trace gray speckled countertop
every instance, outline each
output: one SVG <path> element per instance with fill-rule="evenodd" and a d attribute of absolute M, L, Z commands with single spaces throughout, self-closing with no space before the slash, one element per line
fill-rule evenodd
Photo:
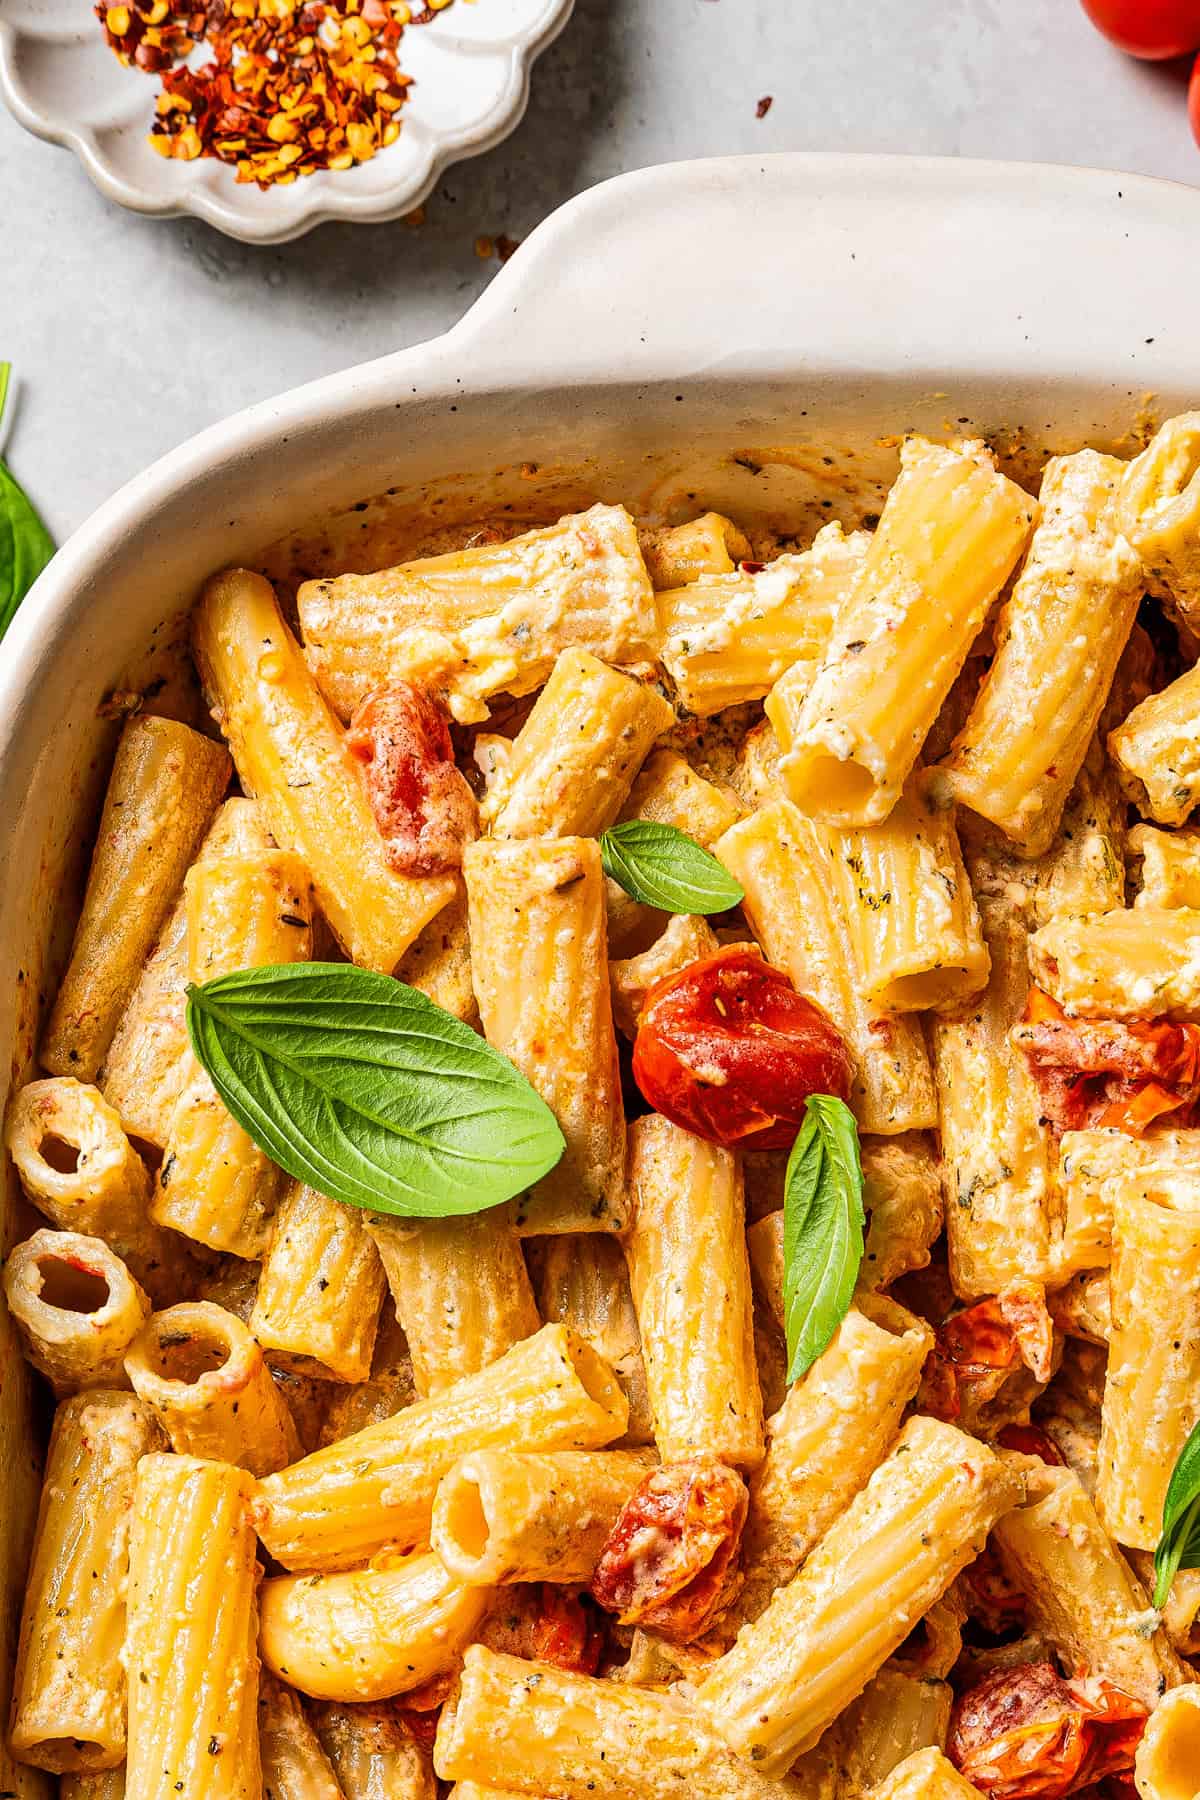
<path fill-rule="evenodd" d="M 581 0 L 563 35 L 535 69 L 530 109 L 514 136 L 490 154 L 452 169 L 431 198 L 423 227 L 328 225 L 282 248 L 251 249 L 190 221 L 157 222 L 126 213 L 97 194 L 69 153 L 29 138 L 0 108 L 0 352 L 23 376 L 8 455 L 56 533 L 66 533 L 119 484 L 188 435 L 259 397 L 441 332 L 464 312 L 498 266 L 476 256 L 476 238 L 506 233 L 518 239 L 571 194 L 619 171 L 694 155 L 797 149 L 937 153 L 1092 164 L 1200 183 L 1200 155 L 1187 130 L 1183 70 L 1134 64 L 1108 48 L 1073 0 L 601 0 Z M 755 104 L 768 93 L 774 102 L 761 120 Z"/>

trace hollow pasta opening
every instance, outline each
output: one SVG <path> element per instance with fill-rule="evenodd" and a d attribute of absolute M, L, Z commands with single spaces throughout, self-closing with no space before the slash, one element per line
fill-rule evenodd
<path fill-rule="evenodd" d="M 148 1360 L 152 1368 L 162 1379 L 191 1386 L 205 1375 L 222 1368 L 230 1358 L 230 1345 L 222 1339 L 204 1334 L 169 1332 L 160 1337 L 153 1337 L 147 1346 Z"/>
<path fill-rule="evenodd" d="M 446 1521 L 450 1535 L 462 1553 L 476 1562 L 484 1557 L 487 1551 L 490 1537 L 490 1526 L 479 1482 L 460 1473 L 452 1489 L 452 1501 Z"/>
<path fill-rule="evenodd" d="M 805 765 L 802 778 L 805 802 L 830 813 L 838 813 L 860 820 L 876 793 L 876 782 L 870 772 L 857 762 L 825 754 L 814 758 Z"/>
<path fill-rule="evenodd" d="M 70 1262 L 56 1255 L 50 1254 L 38 1259 L 38 1269 L 41 1280 L 41 1300 L 47 1305 L 61 1311 L 84 1315 L 99 1313 L 110 1303 L 111 1291 L 107 1279 L 99 1273 Z"/>
<path fill-rule="evenodd" d="M 97 1741 L 67 1737 L 57 1738 L 39 1738 L 34 1747 L 37 1767 L 59 1775 L 96 1773 L 114 1767 L 113 1748 Z"/>
<path fill-rule="evenodd" d="M 614 1403 L 615 1383 L 607 1365 L 586 1341 L 569 1331 L 568 1336 L 568 1353 L 576 1374 L 591 1399 L 607 1409 Z"/>
<path fill-rule="evenodd" d="M 71 1143 L 56 1133 L 51 1132 L 44 1135 L 39 1144 L 38 1152 L 42 1160 L 55 1172 L 64 1175 L 73 1174 L 78 1171 L 80 1158 L 80 1146 Z"/>
<path fill-rule="evenodd" d="M 1169 1720 L 1162 1723 L 1156 1736 L 1158 1740 L 1145 1758 L 1145 1772 L 1150 1787 L 1159 1800 L 1194 1800 L 1200 1763 L 1200 1705 L 1177 1702 L 1171 1707 Z"/>

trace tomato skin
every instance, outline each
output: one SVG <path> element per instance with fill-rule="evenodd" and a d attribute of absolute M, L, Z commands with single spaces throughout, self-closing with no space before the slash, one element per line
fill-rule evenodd
<path fill-rule="evenodd" d="M 478 834 L 477 807 L 467 782 L 455 764 L 448 717 L 434 697 L 415 683 L 399 681 L 368 694 L 353 716 L 347 729 L 346 746 L 362 767 L 368 799 L 392 868 L 417 877 L 459 869 L 464 848 Z"/>
<path fill-rule="evenodd" d="M 1200 0 L 1082 0 L 1083 8 L 1094 25 L 1114 44 L 1126 53 L 1143 60 L 1165 60 L 1185 54 L 1200 46 Z"/>
<path fill-rule="evenodd" d="M 650 989 L 639 1023 L 631 1064 L 639 1090 L 652 1107 L 676 1124 L 709 1141 L 754 1149 L 787 1148 L 795 1140 L 809 1095 L 822 1093 L 848 1099 L 851 1081 L 850 1057 L 838 1030 L 820 1007 L 796 991 L 785 974 L 748 949 L 733 945 L 687 966 Z"/>
<path fill-rule="evenodd" d="M 1188 111 L 1192 132 L 1198 146 L 1200 146 L 1200 55 L 1198 55 L 1192 70 L 1188 90 Z"/>

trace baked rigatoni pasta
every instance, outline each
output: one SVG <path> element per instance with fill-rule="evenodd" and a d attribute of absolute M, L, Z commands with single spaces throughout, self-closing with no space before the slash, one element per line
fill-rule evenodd
<path fill-rule="evenodd" d="M 460 885 L 453 899 L 432 919 L 405 953 L 395 971 L 396 978 L 424 993 L 438 1005 L 466 1023 L 478 1025 L 478 1009 L 472 984 L 468 910 L 465 888 Z"/>
<path fill-rule="evenodd" d="M 1133 901 L 1134 908 L 1157 907 L 1175 907 L 1200 908 L 1200 833 L 1184 830 L 1162 830 L 1143 824 L 1135 827 L 1128 833 L 1128 846 L 1131 857 L 1139 862 L 1139 885 Z"/>
<path fill-rule="evenodd" d="M 754 1353 L 751 1289 L 745 1238 L 742 1175 L 734 1153 L 693 1136 L 657 1114 L 635 1120 L 630 1131 L 630 1180 L 632 1217 L 624 1243 L 639 1326 L 656 1443 L 664 1462 L 707 1453 L 735 1466 L 755 1466 L 763 1455 L 762 1405 Z"/>
<path fill-rule="evenodd" d="M 371 1218 L 367 1228 L 378 1251 L 410 1353 L 417 1392 L 423 1396 L 440 1394 L 459 1380 L 489 1366 L 515 1344 L 537 1332 L 540 1321 L 510 1209 L 503 1207 L 479 1214 L 441 1219 Z"/>
<path fill-rule="evenodd" d="M 614 1023 L 624 1036 L 633 1039 L 647 994 L 655 983 L 683 970 L 691 963 L 715 953 L 719 947 L 719 941 L 704 918 L 691 915 L 672 915 L 664 929 L 647 949 L 630 957 L 610 960 L 609 971 Z"/>
<path fill-rule="evenodd" d="M 561 1325 L 547 1325 L 479 1374 L 466 1378 L 436 1398 L 425 1400 L 306 1457 L 260 1483 L 254 1501 L 255 1523 L 267 1550 L 286 1567 L 304 1570 L 346 1569 L 362 1563 L 387 1544 L 411 1547 L 426 1542 L 438 1481 L 455 1460 L 476 1447 L 599 1448 L 623 1435 L 629 1408 L 610 1370 L 588 1345 Z"/>
<path fill-rule="evenodd" d="M 1043 473 L 1040 495 L 1041 516 L 1020 574 L 995 623 L 996 652 L 966 724 L 955 739 L 942 776 L 949 795 L 995 824 L 1027 855 L 1040 855 L 1050 846 L 1102 710 L 1142 594 L 1141 564 L 1122 532 L 1119 503 L 1124 465 L 1116 458 L 1085 449 L 1074 455 L 1051 458 Z"/>
<path fill-rule="evenodd" d="M 408 876 L 393 868 L 373 813 L 361 771 L 284 622 L 269 582 L 251 572 L 234 570 L 210 581 L 194 618 L 194 644 L 198 665 L 216 720 L 227 737 L 242 784 L 256 797 L 275 842 L 300 856 L 311 879 L 322 914 L 353 961 L 372 969 L 390 973 L 427 923 L 454 897 L 453 875 Z"/>
<path fill-rule="evenodd" d="M 1126 467 L 1122 485 L 1122 525 L 1142 561 L 1146 586 L 1159 597 L 1165 599 L 1192 631 L 1200 627 L 1200 411 L 1191 411 L 1166 421 L 1144 451 Z"/>
<path fill-rule="evenodd" d="M 840 525 L 832 522 L 820 531 L 807 551 L 783 554 L 771 563 L 731 572 L 702 573 L 656 597 L 661 636 L 661 659 L 672 678 L 679 703 L 695 716 L 708 716 L 766 695 L 783 674 L 798 664 L 814 674 L 829 642 L 837 618 L 865 558 L 870 540 L 865 532 L 844 533 Z M 799 675 L 790 686 L 798 691 Z"/>
<path fill-rule="evenodd" d="M 784 753 L 779 775 L 792 801 L 840 826 L 872 824 L 887 817 L 986 615 L 1026 544 L 1036 511 L 1032 499 L 998 471 L 982 443 L 945 448 L 911 436 L 901 450 L 901 470 L 814 677 L 801 663 L 796 679 L 785 673 L 768 696 L 767 712 Z"/>
<path fill-rule="evenodd" d="M 337 1203 L 302 1183 L 292 1183 L 275 1213 L 269 1248 L 263 1260 L 249 1325 L 257 1341 L 270 1352 L 273 1363 L 301 1373 L 357 1384 L 369 1378 L 379 1315 L 387 1283 L 364 1213 Z"/>
<path fill-rule="evenodd" d="M 898 1305 L 878 1296 L 861 1296 L 842 1321 L 831 1342 L 801 1379 L 792 1385 L 780 1411 L 766 1423 L 766 1458 L 751 1477 L 749 1510 L 743 1540 L 743 1588 L 735 1603 L 737 1620 L 758 1618 L 779 1586 L 791 1579 L 823 1535 L 860 1491 L 899 1435 L 902 1413 L 915 1394 L 934 1337 L 924 1322 Z"/>
<path fill-rule="evenodd" d="M 263 1800 L 345 1800 L 330 1763 L 295 1691 L 265 1671 L 259 1678 L 258 1714 Z"/>
<path fill-rule="evenodd" d="M 487 700 L 499 692 L 523 695 L 543 684 L 559 652 L 579 647 L 613 664 L 638 660 L 657 635 L 652 589 L 633 520 L 623 507 L 601 505 L 502 543 L 484 543 L 370 574 L 304 582 L 297 597 L 306 656 L 321 686 L 344 719 L 375 689 L 398 680 L 421 680 L 442 694 L 455 718 L 464 722 L 487 719 Z"/>
<path fill-rule="evenodd" d="M 913 1132 L 896 1137 L 867 1140 L 861 1146 L 867 1228 L 860 1281 L 870 1289 L 887 1289 L 901 1276 L 925 1268 L 944 1224 L 940 1165 L 927 1134 Z"/>
<path fill-rule="evenodd" d="M 1158 1545 L 1168 1481 L 1190 1431 L 1200 1418 L 1200 1204 L 1181 1205 L 1133 1173 L 1131 1180 L 1114 1179 L 1110 1185 L 1113 1214 L 1113 1255 L 1110 1279 L 1113 1324 L 1103 1402 L 1096 1502 L 1107 1531 L 1121 1544 L 1150 1551 Z"/>
<path fill-rule="evenodd" d="M 654 1441 L 639 1327 L 631 1292 L 626 1260 L 618 1240 L 609 1234 L 590 1233 L 525 1239 L 524 1249 L 540 1313 L 544 1321 L 571 1325 L 612 1369 L 629 1405 L 628 1427 L 623 1442 L 640 1446 Z"/>
<path fill-rule="evenodd" d="M 1060 918 L 1039 929 L 1030 940 L 1030 967 L 1035 981 L 1071 1016 L 1139 1019 L 1200 1017 L 1200 911 L 1186 907 L 1123 908 L 1084 919 Z"/>
<path fill-rule="evenodd" d="M 654 590 L 672 590 L 708 576 L 732 573 L 736 565 L 751 558 L 752 547 L 742 531 L 728 517 L 710 510 L 696 518 L 674 526 L 646 526 L 639 529 L 639 544 Z"/>
<path fill-rule="evenodd" d="M 744 909 L 769 961 L 785 971 L 799 990 L 809 994 L 825 1008 L 845 1039 L 856 1066 L 850 1102 L 862 1131 L 891 1134 L 934 1124 L 936 1105 L 927 1054 L 919 1027 L 907 1018 L 884 1014 L 868 1001 L 863 991 L 844 907 L 831 879 L 828 848 L 818 825 L 785 800 L 764 806 L 731 829 L 714 845 L 714 853 L 745 890 Z"/>
<path fill-rule="evenodd" d="M 1200 1683 L 1190 1682 L 1168 1692 L 1154 1711 L 1139 1742 L 1135 1756 L 1135 1783 L 1140 1800 L 1188 1800 L 1195 1792 L 1195 1771 L 1200 1762 Z"/>
<path fill-rule="evenodd" d="M 185 1018 L 187 970 L 187 900 L 182 886 L 117 1023 L 98 1082 L 105 1098 L 121 1117 L 128 1132 L 161 1150 L 165 1148 L 174 1107 L 190 1066 Z M 229 855 L 252 855 L 270 850 L 271 841 L 256 803 L 239 796 L 223 801 L 197 851 L 197 863 Z"/>
<path fill-rule="evenodd" d="M 1170 826 L 1184 823 L 1200 799 L 1200 671 L 1193 666 L 1165 688 L 1140 702 L 1109 736 L 1110 753 L 1134 805 L 1159 824 Z"/>
<path fill-rule="evenodd" d="M 979 1442 L 951 1425 L 916 1415 L 907 1423 L 895 1448 L 828 1531 L 797 1575 L 778 1590 L 763 1613 L 743 1629 L 733 1647 L 711 1667 L 696 1693 L 698 1707 L 732 1748 L 769 1774 L 781 1772 L 814 1743 L 904 1639 L 911 1625 L 944 1593 L 960 1570 L 979 1552 L 991 1527 L 1022 1495 L 1022 1478 Z"/>
<path fill-rule="evenodd" d="M 828 1735 L 836 1762 L 839 1795 L 846 1800 L 861 1800 L 906 1763 L 919 1770 L 918 1752 L 941 1752 L 946 1743 L 953 1693 L 947 1682 L 931 1675 L 911 1675 L 888 1662 L 837 1720 Z M 967 1800 L 975 1800 L 973 1789 Z"/>
<path fill-rule="evenodd" d="M 280 1170 L 227 1111 L 208 1074 L 193 1055 L 176 1103 L 154 1195 L 153 1214 L 157 1221 L 210 1248 L 249 1258 L 261 1258 L 270 1239 L 270 1222 L 285 1185 Z M 313 902 L 305 867 L 292 853 L 273 850 L 255 855 L 231 856 L 201 863 L 186 877 L 188 979 L 198 985 L 245 967 L 280 965 L 309 960 L 312 952 Z"/>
<path fill-rule="evenodd" d="M 125 1386 L 124 1355 L 151 1309 L 148 1298 L 119 1257 L 100 1239 L 71 1232 L 39 1230 L 12 1250 L 3 1267 L 3 1293 L 28 1358 L 60 1395 L 86 1388 Z"/>
<path fill-rule="evenodd" d="M 979 1790 L 962 1775 L 937 1746 L 931 1746 L 912 1753 L 894 1768 L 872 1791 L 872 1800 L 978 1800 Z"/>
<path fill-rule="evenodd" d="M 90 1772 L 118 1766 L 126 1755 L 126 1674 L 122 1656 L 126 1624 L 126 1579 L 129 1557 L 129 1516 L 139 1458 L 156 1448 L 160 1438 L 151 1415 L 132 1394 L 97 1389 L 64 1400 L 55 1415 L 22 1616 L 13 1685 L 10 1745 L 18 1760 L 58 1773 Z"/>
<path fill-rule="evenodd" d="M 67 1076 L 27 1082 L 10 1101 L 5 1123 L 5 1144 L 28 1200 L 58 1228 L 101 1238 L 125 1263 L 152 1300 L 167 1299 L 187 1277 L 188 1261 L 185 1240 L 154 1223 L 149 1212 L 151 1178 L 146 1165 L 127 1135 L 119 1117 L 97 1088 Z"/>
<path fill-rule="evenodd" d="M 272 1379 L 257 1341 L 237 1317 L 209 1301 L 186 1302 L 154 1314 L 127 1353 L 124 1366 L 136 1394 L 156 1415 L 174 1449 L 180 1453 L 235 1464 L 260 1477 L 293 1462 L 301 1451 L 292 1418 Z"/>
<path fill-rule="evenodd" d="M 494 1652 L 478 1644 L 467 1651 L 458 1694 L 443 1711 L 435 1748 L 435 1767 L 444 1780 L 483 1782 L 538 1796 L 552 1791 L 567 1800 L 626 1800 L 635 1793 L 659 1800 L 804 1800 L 802 1789 L 730 1754 L 704 1720 L 672 1696 L 591 1678 Z"/>
<path fill-rule="evenodd" d="M 1185 1679 L 1186 1671 L 1149 1604 L 1147 1595 L 1104 1529 L 1093 1504 L 1070 1469 L 1050 1467 L 1039 1462 L 1026 1465 L 1026 1499 L 997 1522 L 994 1535 L 1006 1568 L 1024 1594 L 1031 1624 L 1071 1669 L 1084 1667 L 1149 1707 L 1163 1690 Z"/>
<path fill-rule="evenodd" d="M 598 844 L 584 836 L 479 842 L 469 847 L 464 862 L 470 908 L 473 977 L 485 1035 L 528 1079 L 555 1113 L 567 1144 L 561 1162 L 514 1206 L 519 1229 L 526 1234 L 620 1229 L 625 1220 L 625 1126 L 607 970 L 603 872 Z"/>
<path fill-rule="evenodd" d="M 129 721 L 122 734 L 109 782 L 81 914 L 70 958 L 39 1048 L 40 1061 L 51 1074 L 94 1080 L 103 1062 L 119 1020 L 200 839 L 228 782 L 231 765 L 227 750 L 175 720 L 146 716 Z"/>
<path fill-rule="evenodd" d="M 598 834 L 615 820 L 652 745 L 674 722 L 674 711 L 660 693 L 642 681 L 610 667 L 585 650 L 563 650 L 529 716 L 495 775 L 480 811 L 492 835 L 500 839 Z"/>
<path fill-rule="evenodd" d="M 415 1742 L 390 1706 L 385 1703 L 373 1706 L 324 1702 L 309 1708 L 317 1734 L 334 1768 L 345 1800 L 436 1800 L 437 1786 L 430 1758 Z"/>
<path fill-rule="evenodd" d="M 258 1678 L 255 1545 L 248 1512 L 251 1476 L 230 1464 L 184 1456 L 149 1454 L 138 1465 L 134 1492 L 129 1560 L 128 1628 L 124 1648 L 129 1690 L 127 1789 L 128 1800 L 151 1800 L 176 1790 L 209 1800 L 252 1800 L 262 1792 L 257 1713 Z"/>
<path fill-rule="evenodd" d="M 590 1581 L 606 1538 L 621 1509 L 656 1459 L 650 1451 L 606 1450 L 590 1452 L 478 1451 L 460 1459 L 441 1479 L 433 1508 L 431 1544 L 449 1573 L 473 1586 L 539 1581 L 572 1583 Z"/>
<path fill-rule="evenodd" d="M 380 1559 L 363 1569 L 338 1574 L 273 1576 L 262 1584 L 260 1650 L 267 1668 L 314 1698 L 348 1702 L 373 1702 L 415 1689 L 452 1667 L 487 1609 L 488 1589 L 466 1585 L 449 1573 L 435 1554 L 427 1553 L 403 1559 Z"/>

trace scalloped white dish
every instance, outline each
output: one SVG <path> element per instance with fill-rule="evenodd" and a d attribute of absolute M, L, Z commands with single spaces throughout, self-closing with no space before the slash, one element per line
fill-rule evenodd
<path fill-rule="evenodd" d="M 234 239 L 265 244 L 287 241 L 330 219 L 377 223 L 403 215 L 420 204 L 449 163 L 494 147 L 513 130 L 526 110 L 531 63 L 565 26 L 575 0 L 458 0 L 429 24 L 408 28 L 401 43 L 402 66 L 415 80 L 397 141 L 368 162 L 343 172 L 324 171 L 267 191 L 236 182 L 234 169 L 212 159 L 164 162 L 146 142 L 154 115 L 155 79 L 121 64 L 108 47 L 88 0 L 6 0 L 0 11 L 0 96 L 27 131 L 73 150 L 100 191 L 124 207 L 154 216 L 197 216 Z"/>

